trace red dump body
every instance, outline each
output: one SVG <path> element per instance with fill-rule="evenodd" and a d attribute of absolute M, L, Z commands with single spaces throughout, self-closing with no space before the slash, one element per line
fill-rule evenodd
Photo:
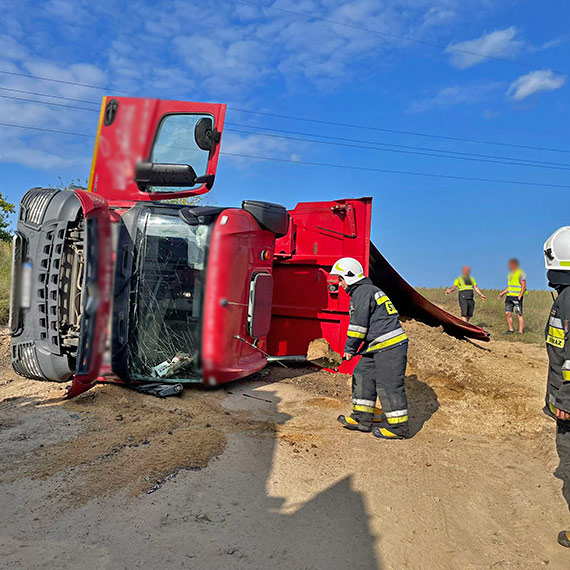
<path fill-rule="evenodd" d="M 300 204 L 290 211 L 291 219 L 288 235 L 277 240 L 275 248 L 274 278 L 275 282 L 272 325 L 268 340 L 268 353 L 280 356 L 305 355 L 309 342 L 323 336 L 337 353 L 343 351 L 349 319 L 348 315 L 349 297 L 338 285 L 338 279 L 329 275 L 329 270 L 338 258 L 350 256 L 358 260 L 374 283 L 386 292 L 402 316 L 419 320 L 433 326 L 442 326 L 448 334 L 459 337 L 468 337 L 486 341 L 490 337 L 483 329 L 466 323 L 430 302 L 409 285 L 390 265 L 370 241 L 372 198 L 362 198 Z M 355 364 L 344 363 L 340 371 L 349 372 Z"/>

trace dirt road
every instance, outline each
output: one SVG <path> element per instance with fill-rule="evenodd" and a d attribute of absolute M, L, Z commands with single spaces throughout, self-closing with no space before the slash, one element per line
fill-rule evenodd
<path fill-rule="evenodd" d="M 269 369 L 258 377 L 217 390 L 186 389 L 182 397 L 160 400 L 111 385 L 101 386 L 72 401 L 61 401 L 62 386 L 21 380 L 9 370 L 5 346 L 1 362 L 0 397 L 0 568 L 118 569 L 326 569 L 429 570 L 570 568 L 570 553 L 555 544 L 558 529 L 570 527 L 570 515 L 560 493 L 561 482 L 553 476 L 557 463 L 553 438 L 554 424 L 541 414 L 546 370 L 545 350 L 537 346 L 494 341 L 482 347 L 452 339 L 419 323 L 405 323 L 411 340 L 407 384 L 414 437 L 408 441 L 382 442 L 367 434 L 344 432 L 334 419 L 349 408 L 349 377 L 306 369 Z"/>

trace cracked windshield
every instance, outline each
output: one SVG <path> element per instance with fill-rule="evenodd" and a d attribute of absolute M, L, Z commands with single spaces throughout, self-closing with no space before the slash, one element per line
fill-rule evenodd
<path fill-rule="evenodd" d="M 198 360 L 200 345 L 200 320 L 204 279 L 205 252 L 209 234 L 209 225 L 189 225 L 180 219 L 176 210 L 169 213 L 148 213 L 140 219 L 135 246 L 135 281 L 131 308 L 130 363 L 134 376 L 162 379 L 191 379 L 198 375 Z"/>

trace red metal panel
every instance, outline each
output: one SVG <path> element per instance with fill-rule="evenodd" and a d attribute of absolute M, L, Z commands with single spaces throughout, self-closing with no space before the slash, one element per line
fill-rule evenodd
<path fill-rule="evenodd" d="M 251 214 L 241 209 L 228 209 L 221 213 L 214 226 L 209 249 L 203 319 L 202 340 L 202 367 L 204 383 L 211 386 L 244 377 L 260 370 L 267 364 L 263 353 L 237 338 L 236 335 L 251 343 L 255 341 L 248 333 L 247 314 L 251 278 L 253 274 L 261 271 L 271 274 L 275 235 L 271 232 L 262 230 Z M 265 336 L 257 340 L 257 346 L 262 350 L 266 350 Z M 268 252 L 269 256 L 262 254 Z"/>
<path fill-rule="evenodd" d="M 204 185 L 196 190 L 167 193 L 153 193 L 141 192 L 134 181 L 135 167 L 139 161 L 148 160 L 158 127 L 163 117 L 170 114 L 208 114 L 213 117 L 215 129 L 222 132 L 226 109 L 226 105 L 218 104 L 172 101 L 141 98 L 113 97 L 103 97 L 93 156 L 88 190 L 101 195 L 113 206 L 132 205 L 132 202 L 181 197 L 206 193 L 208 189 Z M 220 144 L 216 144 L 210 153 L 210 157 L 206 174 L 215 174 L 219 155 Z M 108 103 L 112 101 L 117 101 L 116 113 L 112 122 L 106 126 L 105 115 Z"/>
<path fill-rule="evenodd" d="M 328 272 L 338 258 L 348 256 L 357 258 L 368 271 L 370 239 L 371 198 L 361 198 L 315 203 L 302 203 L 290 212 L 291 222 L 288 235 L 277 240 L 275 246 L 273 318 L 268 340 L 268 352 L 273 355 L 305 355 L 309 342 L 316 338 L 323 337 L 327 339 L 334 350 L 342 351 L 346 339 L 349 299 L 343 291 L 339 291 L 337 279 L 331 279 Z M 349 370 L 352 366 L 344 364 L 342 370 Z"/>

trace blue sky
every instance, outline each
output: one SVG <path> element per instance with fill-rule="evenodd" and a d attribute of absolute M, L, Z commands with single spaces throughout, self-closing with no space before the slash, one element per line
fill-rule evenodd
<path fill-rule="evenodd" d="M 29 187 L 87 178 L 97 118 L 96 108 L 102 94 L 119 94 L 228 103 L 227 121 L 235 125 L 223 135 L 222 152 L 293 160 L 285 163 L 221 156 L 216 183 L 208 199 L 219 205 L 239 205 L 242 199 L 263 199 L 293 206 L 299 201 L 373 195 L 373 242 L 412 284 L 434 286 L 451 283 L 464 262 L 471 265 L 481 287 L 503 287 L 508 257 L 519 256 L 532 288 L 545 287 L 541 245 L 558 226 L 570 224 L 568 190 L 547 185 L 570 185 L 569 101 L 570 5 L 562 0 L 542 3 L 508 0 L 357 0 L 259 0 L 271 10 L 236 0 L 115 2 L 1 0 L 0 63 L 0 77 L 0 122 L 88 134 L 78 137 L 0 126 L 0 191 L 16 202 Z M 452 176 L 532 182 L 538 186 L 450 179 L 302 165 L 294 162 L 315 162 Z M 263 127 L 298 132 L 317 138 L 326 136 L 361 141 L 345 147 L 259 135 Z M 559 152 L 458 141 L 374 130 L 367 127 L 563 150 Z M 491 162 L 462 160 L 388 151 L 485 154 Z M 346 127 L 237 112 L 239 108 L 352 125 Z M 563 164 L 556 169 L 497 163 L 515 159 Z M 109 88 L 104 90 L 33 79 L 14 74 L 32 75 Z M 77 99 L 81 102 L 31 95 L 22 91 Z M 382 142 L 382 150 L 356 148 Z M 70 106 L 35 104 L 22 98 Z"/>

